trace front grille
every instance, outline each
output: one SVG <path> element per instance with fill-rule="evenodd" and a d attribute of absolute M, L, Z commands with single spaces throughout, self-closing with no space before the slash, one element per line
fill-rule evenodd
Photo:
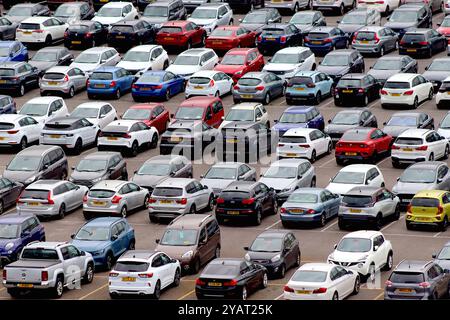
<path fill-rule="evenodd" d="M 341 262 L 330 260 L 330 262 L 336 265 L 338 265 L 346 267 L 354 266 L 358 264 L 360 262 Z"/>
<path fill-rule="evenodd" d="M 271 261 L 269 260 L 253 260 L 254 263 L 265 264 L 269 263 Z"/>

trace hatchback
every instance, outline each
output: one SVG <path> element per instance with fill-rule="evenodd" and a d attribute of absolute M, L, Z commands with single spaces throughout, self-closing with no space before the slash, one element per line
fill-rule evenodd
<path fill-rule="evenodd" d="M 122 59 L 116 49 L 109 47 L 94 47 L 83 51 L 78 55 L 70 65 L 72 67 L 76 67 L 80 69 L 89 75 L 96 69 L 103 66 L 114 66 Z"/>
<path fill-rule="evenodd" d="M 87 75 L 81 70 L 77 68 L 73 67 L 65 67 L 62 66 L 58 67 L 53 67 L 47 70 L 44 74 L 39 84 L 40 88 L 40 92 L 41 96 L 59 93 L 71 98 L 78 92 L 84 90 L 86 87 L 86 83 L 88 79 Z"/>
<path fill-rule="evenodd" d="M 170 114 L 168 110 L 162 104 L 158 103 L 149 103 L 145 104 L 141 104 L 133 105 L 127 109 L 121 118 L 124 120 L 136 120 L 144 122 L 147 126 L 154 127 L 158 130 L 159 134 L 163 133 L 169 125 L 170 119 Z"/>
<path fill-rule="evenodd" d="M 337 21 L 338 25 L 337 27 L 345 33 L 350 39 L 354 37 L 355 33 L 361 29 L 367 26 L 381 26 L 381 17 L 380 13 L 376 10 L 371 8 L 355 8 L 344 15 L 341 20 Z"/>
<path fill-rule="evenodd" d="M 270 24 L 262 28 L 262 32 L 257 38 L 256 44 L 259 51 L 264 54 L 271 52 L 275 52 L 283 48 L 291 46 L 297 46 L 301 44 L 302 40 L 302 36 L 300 31 L 295 25 L 291 24 L 284 24 L 281 23 L 277 24 Z"/>
<path fill-rule="evenodd" d="M 332 140 L 333 144 L 336 144 L 346 130 L 358 127 L 369 127 L 378 128 L 378 122 L 376 117 L 370 110 L 366 109 L 352 108 L 352 110 L 346 110 L 340 111 L 334 115 L 331 119 L 328 120 L 328 124 L 325 128 L 324 132 L 330 136 Z M 382 130 L 387 133 L 386 128 Z M 389 133 L 391 136 L 393 135 Z"/>
<path fill-rule="evenodd" d="M 237 83 L 233 88 L 232 92 L 233 94 L 233 100 L 235 104 L 244 101 L 254 101 L 261 102 L 266 105 L 276 98 L 284 95 L 286 90 L 285 81 L 278 76 L 270 72 L 249 72 L 239 79 Z"/>
<path fill-rule="evenodd" d="M 108 124 L 117 119 L 118 115 L 114 107 L 110 104 L 106 102 L 86 102 L 77 106 L 70 114 L 70 118 L 84 118 L 101 129 L 105 128 Z"/>
<path fill-rule="evenodd" d="M 68 109 L 64 101 L 61 97 L 52 96 L 48 97 L 41 97 L 33 98 L 24 103 L 18 113 L 22 115 L 27 115 L 31 117 L 35 120 L 43 125 L 47 121 L 57 117 L 63 117 L 68 115 Z"/>
<path fill-rule="evenodd" d="M 392 55 L 381 57 L 376 61 L 374 65 L 370 67 L 368 74 L 372 76 L 383 86 L 387 79 L 396 74 L 401 73 L 417 73 L 418 69 L 418 61 L 408 56 Z"/>
<path fill-rule="evenodd" d="M 64 39 L 64 34 L 69 25 L 66 23 L 56 18 L 47 16 L 34 16 L 27 18 L 20 23 L 16 31 L 16 40 L 26 44 L 40 44 L 44 46 L 49 46 L 56 42 Z"/>
<path fill-rule="evenodd" d="M 341 78 L 345 75 L 349 73 L 364 73 L 365 69 L 365 64 L 363 56 L 359 52 L 355 50 L 339 50 L 328 53 L 324 58 L 319 64 L 317 71 L 323 72 L 333 79 L 335 84 L 337 84 Z"/>
<path fill-rule="evenodd" d="M 260 103 L 243 102 L 232 106 L 224 118 L 218 129 L 221 129 L 228 124 L 234 121 L 250 121 L 262 124 L 268 128 L 270 128 L 270 122 L 268 113 L 266 107 Z"/>
<path fill-rule="evenodd" d="M 187 82 L 185 90 L 186 99 L 193 96 L 211 96 L 220 97 L 231 93 L 233 86 L 233 80 L 226 74 L 220 71 L 207 70 L 203 71 L 199 71 L 193 74 Z"/>
<path fill-rule="evenodd" d="M 297 72 L 301 71 L 316 70 L 316 65 L 315 56 L 310 49 L 302 47 L 291 47 L 282 49 L 276 52 L 272 58 L 268 60 L 268 63 L 263 67 L 263 71 L 271 72 L 277 75 L 281 78 L 287 80 L 293 77 Z"/>
<path fill-rule="evenodd" d="M 343 49 L 348 48 L 350 39 L 343 31 L 338 28 L 334 27 L 317 27 L 310 30 L 308 34 L 303 38 L 303 46 L 310 48 L 310 50 L 316 54 L 325 54 L 336 49 Z"/>
<path fill-rule="evenodd" d="M 262 28 L 269 24 L 276 23 L 282 23 L 282 17 L 277 9 L 273 8 L 261 8 L 256 10 L 251 10 L 245 15 L 243 19 L 239 19 L 240 25 L 241 26 L 247 29 L 256 31 L 261 33 Z M 229 0 L 232 1 L 237 1 L 235 0 Z"/>
<path fill-rule="evenodd" d="M 25 115 L 11 114 L 0 114 L 0 146 L 9 146 L 17 148 L 21 151 L 30 145 L 39 141 L 39 137 L 43 126 L 43 124 L 39 123 L 33 118 L 29 116 Z"/>
<path fill-rule="evenodd" d="M 446 231 L 450 217 L 450 206 L 447 199 L 450 197 L 450 192 L 443 190 L 423 190 L 416 193 L 407 207 L 406 217 L 405 219 L 406 227 L 409 231 L 415 226 L 435 226 L 441 231 Z"/>
<path fill-rule="evenodd" d="M 162 70 L 166 69 L 169 65 L 169 58 L 167 53 L 164 48 L 158 45 L 140 45 L 134 47 L 127 51 L 123 58 L 116 66 L 121 67 L 134 74 L 136 79 L 141 76 L 145 72 L 151 70 L 155 71 L 158 70 Z"/>
<path fill-rule="evenodd" d="M 286 109 L 282 114 L 278 120 L 275 120 L 274 130 L 278 131 L 279 136 L 283 136 L 289 129 L 304 128 L 313 128 L 323 130 L 325 125 L 324 124 L 324 119 L 317 108 L 313 106 L 293 106 Z"/>
<path fill-rule="evenodd" d="M 385 55 L 385 53 L 392 51 L 396 51 L 399 46 L 398 35 L 393 31 L 389 28 L 384 27 L 380 26 L 371 26 L 362 28 L 355 32 L 352 42 L 352 48 L 357 50 L 362 53 L 376 54 L 381 57 Z"/>
<path fill-rule="evenodd" d="M 151 43 L 154 43 L 156 39 L 156 32 L 155 28 L 151 24 L 144 20 L 132 20 L 113 24 L 109 30 L 107 37 L 107 45 L 116 48 L 133 48 L 134 46 Z"/>
<path fill-rule="evenodd" d="M 169 0 L 159 1 L 151 3 L 147 0 L 138 0 L 137 5 L 138 9 L 142 12 L 142 18 L 159 29 L 164 22 L 176 20 L 185 20 L 186 18 L 187 12 L 182 0 Z"/>
<path fill-rule="evenodd" d="M 257 34 L 256 31 L 252 31 L 248 30 L 243 27 L 239 26 L 221 26 L 212 31 L 212 32 L 206 40 L 206 47 L 211 48 L 217 51 L 225 52 L 234 48 L 239 47 L 247 48 L 255 46 Z"/>
<path fill-rule="evenodd" d="M 173 118 L 177 120 L 191 120 L 196 121 L 200 120 L 209 126 L 216 128 L 218 128 L 220 125 L 224 116 L 224 110 L 223 103 L 221 99 L 217 97 L 192 97 L 188 99 L 181 103 L 174 114 Z M 197 77 L 193 77 L 191 79 L 195 78 Z"/>
<path fill-rule="evenodd" d="M 187 50 L 178 55 L 174 61 L 166 70 L 185 78 L 187 81 L 195 72 L 205 70 L 212 70 L 218 63 L 219 59 L 217 55 L 214 50 L 206 48 L 196 48 Z"/>
<path fill-rule="evenodd" d="M 312 71 L 301 71 L 296 73 L 293 77 L 288 80 L 286 92 L 286 104 L 291 105 L 298 101 L 311 101 L 318 105 L 324 98 L 333 96 L 333 80 L 329 76 L 322 72 Z"/>
<path fill-rule="evenodd" d="M 399 35 L 399 39 L 401 39 L 405 33 L 411 29 L 414 30 L 414 28 L 432 28 L 432 13 L 427 4 L 423 3 L 419 3 L 415 4 L 410 4 L 402 5 L 398 8 L 396 8 L 388 18 L 388 20 L 383 26 L 389 28 Z"/>
<path fill-rule="evenodd" d="M 212 31 L 221 26 L 233 25 L 233 12 L 227 2 L 222 3 L 218 2 L 206 3 L 209 1 L 205 1 L 205 3 L 195 8 L 190 16 L 188 16 L 188 21 L 194 22 L 195 24 L 199 26 L 206 31 L 208 35 L 211 34 Z M 189 2 L 185 1 L 188 8 L 189 6 Z"/>
<path fill-rule="evenodd" d="M 299 29 L 302 34 L 303 40 L 313 28 L 327 25 L 326 20 L 322 12 L 318 11 L 307 10 L 305 11 L 298 12 L 293 15 L 289 21 L 289 23 L 293 24 Z"/>
<path fill-rule="evenodd" d="M 165 47 L 170 47 L 190 49 L 193 46 L 204 46 L 206 42 L 207 35 L 205 30 L 193 22 L 189 21 L 170 21 L 163 24 L 156 36 L 156 43 Z"/>
<path fill-rule="evenodd" d="M 436 53 L 446 50 L 448 44 L 446 38 L 435 30 L 431 29 L 414 29 L 405 33 L 400 42 L 399 49 L 399 54 L 418 55 L 423 55 L 428 58 L 430 58 Z"/>
<path fill-rule="evenodd" d="M 33 66 L 38 68 L 40 72 L 40 76 L 42 77 L 46 71 L 53 67 L 58 66 L 62 66 L 69 65 L 74 60 L 74 56 L 67 48 L 63 47 L 47 47 L 39 50 L 32 56 L 31 60 L 29 60 L 29 64 Z"/>
<path fill-rule="evenodd" d="M 380 95 L 379 90 L 381 89 L 381 85 L 376 80 L 373 76 L 364 74 L 355 74 L 349 73 L 340 78 L 334 90 L 334 102 L 336 106 L 347 105 L 351 101 L 353 105 L 358 105 L 367 106 L 371 101 L 379 99 Z"/>
<path fill-rule="evenodd" d="M 450 106 L 450 76 L 448 76 L 448 77 L 444 79 L 436 95 L 436 105 L 438 109 Z"/>
<path fill-rule="evenodd" d="M 33 88 L 39 87 L 39 72 L 38 68 L 32 66 L 26 62 L 14 62 L 6 62 L 0 63 L 0 91 L 4 91 L 11 92 L 19 96 L 25 95 L 26 91 L 30 90 Z"/>
<path fill-rule="evenodd" d="M 28 61 L 28 51 L 26 47 L 20 42 L 16 41 L 4 41 L 4 40 L 0 42 L 0 60 L 1 62 L 12 61 Z"/>
<path fill-rule="evenodd" d="M 88 48 L 96 46 L 106 42 L 108 31 L 108 27 L 103 25 L 99 22 L 88 20 L 83 20 L 69 26 L 64 35 L 64 46 L 69 49 L 76 47 L 84 47 Z"/>
<path fill-rule="evenodd" d="M 437 93 L 440 88 L 443 81 L 447 78 L 450 73 L 450 57 L 448 58 L 439 58 L 433 59 L 433 61 L 427 66 L 425 68 L 426 71 L 422 74 L 424 78 L 431 82 L 433 84 L 434 92 Z"/>
<path fill-rule="evenodd" d="M 220 71 L 225 73 L 232 78 L 235 83 L 244 75 L 249 72 L 254 71 L 261 71 L 264 65 L 264 58 L 259 52 L 256 48 L 235 48 L 228 51 L 224 56 L 220 62 L 213 70 Z"/>
<path fill-rule="evenodd" d="M 87 82 L 87 93 L 89 99 L 93 99 L 99 96 L 112 96 L 118 99 L 126 92 L 130 91 L 134 80 L 134 76 L 129 72 L 123 68 L 115 67 L 101 67 L 94 70 L 90 76 Z"/>

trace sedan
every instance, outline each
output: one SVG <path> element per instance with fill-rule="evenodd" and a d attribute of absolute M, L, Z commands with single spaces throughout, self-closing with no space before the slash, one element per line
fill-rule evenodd
<path fill-rule="evenodd" d="M 325 263 L 308 263 L 301 266 L 294 274 L 289 281 L 284 287 L 284 299 L 289 300 L 342 300 L 351 295 L 357 294 L 360 289 L 360 278 L 357 272 L 347 269 L 343 267 Z"/>
<path fill-rule="evenodd" d="M 215 259 L 206 266 L 196 281 L 195 288 L 197 299 L 201 299 L 215 297 L 225 299 L 230 298 L 234 299 L 247 300 L 248 295 L 260 289 L 266 288 L 268 284 L 268 277 L 266 268 L 259 264 L 249 262 L 244 259 Z"/>
<path fill-rule="evenodd" d="M 17 22 L 13 22 L 6 17 L 1 17 L 0 20 L 0 38 L 2 41 L 7 40 L 15 40 L 16 36 L 16 30 L 18 26 Z"/>
<path fill-rule="evenodd" d="M 292 192 L 280 209 L 280 217 L 283 227 L 288 228 L 293 224 L 305 223 L 310 224 L 316 224 L 324 227 L 328 221 L 337 216 L 339 211 L 340 199 L 339 195 L 334 194 L 323 188 L 302 188 Z"/>
<path fill-rule="evenodd" d="M 406 32 L 401 41 L 400 42 L 399 50 L 399 54 L 418 55 L 424 55 L 428 58 L 430 58 L 436 53 L 446 50 L 448 44 L 446 37 L 440 34 L 434 29 L 415 29 L 415 30 Z"/>
<path fill-rule="evenodd" d="M 123 93 L 130 91 L 134 80 L 134 75 L 122 68 L 116 67 L 101 67 L 94 70 L 87 82 L 87 94 L 89 99 L 93 99 L 99 96 L 112 96 L 116 99 L 120 99 Z"/>
<path fill-rule="evenodd" d="M 389 77 L 395 74 L 400 73 L 417 73 L 418 69 L 418 61 L 408 56 L 397 56 L 392 54 L 384 57 L 377 59 L 374 65 L 370 67 L 368 74 L 373 76 L 382 86 Z"/>
<path fill-rule="evenodd" d="M 52 67 L 57 66 L 65 66 L 70 64 L 74 60 L 74 56 L 67 48 L 61 47 L 48 47 L 38 50 L 31 58 L 29 64 L 39 69 L 41 78 L 46 71 Z"/>
<path fill-rule="evenodd" d="M 292 24 L 283 24 L 270 24 L 262 29 L 261 34 L 257 38 L 256 44 L 259 51 L 264 54 L 270 52 L 275 52 L 283 48 L 291 46 L 297 46 L 301 44 L 302 40 L 302 36 L 300 30 Z"/>
<path fill-rule="evenodd" d="M 289 106 L 296 103 L 294 102 L 311 101 L 316 104 L 318 104 L 325 98 L 333 96 L 333 79 L 324 73 L 315 71 L 300 71 L 287 81 L 286 102 Z"/>
<path fill-rule="evenodd" d="M 255 46 L 255 43 L 257 35 L 256 31 L 251 31 L 242 27 L 238 26 L 220 26 L 213 30 L 212 32 L 206 40 L 206 47 L 213 49 L 216 51 L 227 51 L 234 48 L 239 47 L 247 48 Z"/>
<path fill-rule="evenodd" d="M 90 123 L 98 125 L 101 130 L 107 126 L 110 122 L 117 120 L 117 113 L 114 107 L 110 104 L 106 102 L 87 102 L 79 105 L 74 109 L 70 115 L 70 117 L 75 118 L 86 118 Z"/>
<path fill-rule="evenodd" d="M 261 102 L 266 105 L 270 103 L 274 98 L 285 95 L 285 81 L 273 73 L 267 72 L 250 72 L 238 80 L 237 84 L 234 86 L 232 91 L 233 95 L 233 100 L 235 104 L 244 101 L 254 101 Z"/>
<path fill-rule="evenodd" d="M 315 27 L 326 26 L 326 20 L 322 12 L 318 11 L 307 10 L 305 11 L 298 12 L 293 15 L 289 21 L 289 23 L 293 24 L 299 29 L 302 34 L 303 38 L 307 36 L 310 31 Z"/>
<path fill-rule="evenodd" d="M 83 71 L 75 67 L 57 66 L 49 69 L 45 72 L 40 82 L 39 83 L 41 96 L 58 93 L 66 96 L 70 98 L 74 97 L 76 93 L 81 91 L 86 88 L 86 84 L 88 77 Z"/>
<path fill-rule="evenodd" d="M 187 99 L 193 96 L 211 96 L 220 97 L 225 95 L 230 94 L 233 88 L 233 80 L 226 74 L 220 71 L 205 70 L 203 71 L 199 71 L 195 73 L 191 76 L 187 82 L 185 90 L 185 95 Z"/>
<path fill-rule="evenodd" d="M 370 127 L 377 128 L 378 124 L 376 116 L 369 110 L 363 109 L 352 108 L 352 110 L 346 110 L 340 111 L 334 115 L 332 119 L 328 120 L 328 124 L 325 128 L 324 132 L 328 134 L 331 138 L 334 144 L 336 144 L 346 130 L 358 127 Z"/>
<path fill-rule="evenodd" d="M 365 67 L 364 59 L 358 51 L 354 50 L 339 50 L 328 53 L 324 58 L 319 64 L 317 70 L 326 74 L 331 77 L 334 81 L 334 83 L 338 83 L 341 78 L 348 73 L 364 73 Z"/>
<path fill-rule="evenodd" d="M 168 71 L 146 71 L 132 86 L 132 92 L 131 92 L 133 100 L 137 102 L 142 101 L 147 101 L 153 98 L 165 99 L 167 102 L 172 97 L 185 90 L 185 78 Z"/>
<path fill-rule="evenodd" d="M 20 194 L 24 187 L 20 182 L 16 182 L 4 177 L 0 177 L 0 214 L 2 214 L 10 207 L 15 205 L 16 201 L 19 197 Z M 0 261 L 1 264 L 1 258 Z"/>
<path fill-rule="evenodd" d="M 379 90 L 381 89 L 381 85 L 376 80 L 373 76 L 362 74 L 353 74 L 349 73 L 340 78 L 334 90 L 334 102 L 336 106 L 346 105 L 351 101 L 352 106 L 362 104 L 365 108 L 371 101 L 379 99 L 380 95 Z"/>
<path fill-rule="evenodd" d="M 397 112 L 392 114 L 388 121 L 383 123 L 384 127 L 382 131 L 388 134 L 394 138 L 396 138 L 403 132 L 411 128 L 424 129 L 434 129 L 434 119 L 426 113 L 422 112 Z"/>
<path fill-rule="evenodd" d="M 87 20 L 85 20 L 69 26 L 64 35 L 64 46 L 69 49 L 73 47 L 96 47 L 96 46 L 106 42 L 108 31 L 108 27 L 103 25 L 98 22 Z"/>

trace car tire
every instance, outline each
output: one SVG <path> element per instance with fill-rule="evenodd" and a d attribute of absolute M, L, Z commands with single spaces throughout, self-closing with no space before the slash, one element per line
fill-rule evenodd
<path fill-rule="evenodd" d="M 161 284 L 159 280 L 158 280 L 155 285 L 154 293 L 153 294 L 153 298 L 157 300 L 161 299 L 160 298 L 161 292 Z"/>
<path fill-rule="evenodd" d="M 345 9 L 344 4 L 341 4 L 341 5 L 338 12 L 339 14 L 339 15 L 343 16 L 345 13 Z"/>
<path fill-rule="evenodd" d="M 105 259 L 105 269 L 108 271 L 112 269 L 113 267 L 114 261 L 114 257 L 112 253 L 110 252 L 108 252 Z"/>
<path fill-rule="evenodd" d="M 432 152 L 429 157 L 428 161 L 434 161 L 434 155 Z"/>
<path fill-rule="evenodd" d="M 138 149 L 139 149 L 137 141 L 134 141 L 132 145 L 130 151 L 129 149 L 130 156 L 135 157 L 138 155 Z"/>
<path fill-rule="evenodd" d="M 444 155 L 442 159 L 445 160 L 447 160 L 449 158 L 449 154 L 450 150 L 449 151 L 449 146 L 447 145 L 445 149 Z"/>
<path fill-rule="evenodd" d="M 177 268 L 175 272 L 174 279 L 172 283 L 173 288 L 174 287 L 178 287 L 180 284 L 181 278 L 181 274 L 180 269 Z"/>
<path fill-rule="evenodd" d="M 56 280 L 55 285 L 51 290 L 52 296 L 57 299 L 62 297 L 64 289 L 64 276 L 62 275 L 58 275 Z"/>
<path fill-rule="evenodd" d="M 196 207 L 194 203 L 190 208 L 189 213 L 190 214 L 196 214 Z"/>
<path fill-rule="evenodd" d="M 346 225 L 344 221 L 342 219 L 338 218 L 338 226 L 340 230 L 346 230 Z"/>
<path fill-rule="evenodd" d="M 376 271 L 375 264 L 372 262 L 369 267 L 368 274 L 367 272 L 366 278 L 366 282 L 370 281 L 371 282 L 373 283 L 375 280 L 376 275 Z"/>
<path fill-rule="evenodd" d="M 333 145 L 333 144 L 331 141 L 328 145 L 327 151 L 326 154 L 328 155 L 332 153 Z"/>
<path fill-rule="evenodd" d="M 86 284 L 92 283 L 94 276 L 94 265 L 92 263 L 88 263 L 85 273 L 85 275 L 83 277 L 83 283 Z"/>
<path fill-rule="evenodd" d="M 25 90 L 26 92 L 25 87 L 23 83 L 20 86 L 18 92 L 17 90 L 17 95 L 21 97 L 25 95 Z"/>
<path fill-rule="evenodd" d="M 7 288 L 7 293 L 13 298 L 19 298 L 21 296 L 21 292 L 15 288 Z"/>
<path fill-rule="evenodd" d="M 344 164 L 344 160 L 336 158 L 336 164 L 340 166 L 343 166 Z"/>
<path fill-rule="evenodd" d="M 400 214 L 400 205 L 397 205 L 394 212 L 393 217 L 393 218 L 395 221 L 399 220 L 401 212 Z"/>
<path fill-rule="evenodd" d="M 134 239 L 130 240 L 130 241 L 128 245 L 127 250 L 135 250 L 135 240 Z"/>
<path fill-rule="evenodd" d="M 4 205 L 3 200 L 0 200 L 0 215 L 3 214 L 4 210 Z"/>
<path fill-rule="evenodd" d="M 192 45 L 191 40 L 188 40 L 185 47 L 185 50 L 187 50 L 191 49 Z"/>
<path fill-rule="evenodd" d="M 57 218 L 60 220 L 64 218 L 65 216 L 66 211 L 65 206 L 65 205 L 66 204 L 62 203 L 59 209 Z"/>
<path fill-rule="evenodd" d="M 326 217 L 325 213 L 322 213 L 320 219 L 319 224 L 322 228 L 323 227 L 326 225 Z"/>
<path fill-rule="evenodd" d="M 166 100 L 164 101 L 169 101 L 171 97 L 171 93 L 169 87 L 166 91 L 164 99 Z M 188 98 L 187 96 L 186 99 Z"/>
<path fill-rule="evenodd" d="M 375 221 L 373 225 L 373 229 L 377 231 L 379 231 L 382 227 L 383 220 L 382 218 L 382 214 L 380 213 L 378 213 L 376 217 Z"/>
<path fill-rule="evenodd" d="M 121 96 L 121 92 L 119 88 L 118 88 L 115 93 L 114 98 L 117 100 L 119 100 Z"/>
<path fill-rule="evenodd" d="M 314 149 L 311 154 L 311 156 L 309 160 L 312 164 L 313 163 L 316 161 L 316 152 Z"/>
<path fill-rule="evenodd" d="M 262 220 L 262 209 L 260 208 L 258 208 L 255 215 L 254 222 L 255 225 L 258 226 L 261 224 Z"/>
<path fill-rule="evenodd" d="M 264 105 L 268 105 L 270 103 L 271 99 L 270 94 L 268 93 L 266 93 L 265 97 L 264 95 L 263 103 Z"/>
<path fill-rule="evenodd" d="M 358 274 L 357 277 L 356 277 L 353 290 L 352 295 L 355 295 L 359 293 L 360 289 L 360 278 Z"/>
<path fill-rule="evenodd" d="M 219 245 L 217 245 L 215 250 L 214 253 L 214 259 L 220 258 L 220 251 L 221 249 Z"/>
<path fill-rule="evenodd" d="M 318 91 L 315 97 L 315 104 L 318 105 L 319 105 L 322 99 L 321 97 L 321 93 L 322 92 Z"/>
<path fill-rule="evenodd" d="M 383 46 L 381 46 L 379 54 L 379 58 L 380 57 L 384 56 L 385 52 L 385 50 Z"/>
<path fill-rule="evenodd" d="M 414 100 L 413 107 L 413 109 L 417 109 L 419 105 L 418 97 L 416 96 Z"/>
<path fill-rule="evenodd" d="M 69 99 L 70 98 L 73 98 L 75 94 L 75 90 L 74 87 L 70 87 L 68 94 Z"/>
<path fill-rule="evenodd" d="M 23 150 L 27 148 L 28 144 L 27 138 L 26 137 L 22 137 L 22 138 L 19 145 L 19 150 Z"/>
<path fill-rule="evenodd" d="M 209 212 L 209 211 L 213 211 L 214 207 L 214 196 L 212 195 L 210 195 L 208 202 L 208 206 L 206 207 L 206 211 Z"/>
<path fill-rule="evenodd" d="M 241 300 L 245 301 L 246 299 L 247 301 L 248 295 L 248 294 L 246 286 L 245 285 L 242 287 L 241 296 Z"/>
<path fill-rule="evenodd" d="M 153 149 L 157 147 L 158 141 L 158 137 L 156 133 L 154 134 L 153 135 L 151 141 L 149 147 L 150 145 L 150 149 Z"/>
<path fill-rule="evenodd" d="M 339 300 L 339 296 L 337 291 L 335 291 L 332 297 L 332 300 Z"/>
<path fill-rule="evenodd" d="M 448 217 L 446 216 L 444 216 L 443 220 L 440 224 L 439 227 L 440 231 L 445 232 L 447 230 L 448 224 Z"/>
<path fill-rule="evenodd" d="M 48 36 L 45 38 L 45 44 L 44 42 L 45 47 L 51 46 L 52 42 L 52 37 L 50 35 L 46 35 Z"/>
<path fill-rule="evenodd" d="M 408 221 L 405 222 L 406 226 L 407 231 L 408 230 L 412 230 L 413 228 L 412 224 Z"/>
<path fill-rule="evenodd" d="M 191 269 L 191 273 L 193 274 L 197 274 L 200 270 L 201 266 L 199 258 L 196 258 L 193 265 L 192 265 Z"/>
<path fill-rule="evenodd" d="M 264 272 L 262 278 L 261 282 L 260 289 L 264 289 L 267 288 L 268 284 L 268 276 L 267 272 Z"/>
<path fill-rule="evenodd" d="M 151 223 L 158 223 L 159 219 L 155 216 L 151 215 L 149 215 L 149 219 Z"/>
<path fill-rule="evenodd" d="M 316 187 L 316 177 L 314 177 L 311 179 L 310 186 L 312 188 Z"/>
<path fill-rule="evenodd" d="M 83 146 L 81 138 L 78 138 L 75 144 L 73 151 L 75 155 L 80 155 L 82 151 Z"/>
<path fill-rule="evenodd" d="M 391 250 L 388 254 L 385 265 L 384 265 L 382 270 L 385 271 L 390 271 L 393 267 L 393 253 Z"/>
<path fill-rule="evenodd" d="M 120 212 L 120 216 L 123 218 L 126 218 L 127 216 L 127 207 L 124 205 L 121 210 Z"/>
<path fill-rule="evenodd" d="M 85 219 L 86 220 L 90 220 L 92 218 L 91 214 L 84 212 L 83 211 L 83 215 Z"/>

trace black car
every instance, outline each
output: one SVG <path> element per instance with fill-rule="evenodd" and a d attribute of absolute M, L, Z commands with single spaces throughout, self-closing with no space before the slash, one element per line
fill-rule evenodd
<path fill-rule="evenodd" d="M 389 55 L 377 59 L 374 65 L 370 67 L 368 74 L 372 75 L 382 86 L 389 77 L 398 73 L 418 73 L 418 61 L 408 56 Z"/>
<path fill-rule="evenodd" d="M 0 40 L 15 40 L 16 36 L 16 30 L 18 26 L 19 25 L 15 22 L 10 21 L 9 19 L 5 17 L 1 17 L 0 20 Z"/>
<path fill-rule="evenodd" d="M 300 31 L 295 25 L 291 24 L 286 24 L 278 23 L 276 24 L 270 24 L 263 28 L 261 33 L 257 39 L 257 46 L 258 50 L 262 53 L 271 52 L 275 52 L 283 48 L 293 46 L 299 46 L 302 41 L 302 36 Z"/>
<path fill-rule="evenodd" d="M 344 110 L 337 113 L 332 119 L 328 120 L 328 124 L 325 128 L 324 132 L 328 134 L 331 138 L 334 144 L 336 144 L 346 130 L 358 127 L 370 127 L 377 128 L 378 124 L 376 116 L 368 109 L 357 109 L 353 108 L 348 110 Z"/>
<path fill-rule="evenodd" d="M 279 229 L 280 230 L 268 230 L 258 235 L 252 243 L 250 247 L 243 247 L 248 252 L 245 256 L 246 260 L 261 264 L 267 269 L 269 276 L 275 276 L 283 279 L 286 271 L 293 267 L 299 267 L 301 260 L 301 253 L 299 245 L 299 242 L 291 231 Z"/>
<path fill-rule="evenodd" d="M 70 49 L 73 47 L 83 47 L 87 48 L 94 47 L 100 44 L 105 43 L 107 38 L 108 32 L 108 28 L 100 23 L 95 21 L 84 20 L 70 26 L 67 30 L 64 35 L 64 46 Z"/>
<path fill-rule="evenodd" d="M 224 2 L 228 3 L 231 8 L 234 12 L 238 12 L 238 11 L 247 13 L 251 11 L 257 6 L 261 8 L 265 8 L 265 0 L 225 0 Z"/>
<path fill-rule="evenodd" d="M 349 73 L 363 73 L 365 70 L 365 65 L 363 56 L 356 50 L 350 49 L 345 49 L 343 50 L 339 50 L 333 51 L 327 54 L 324 58 L 319 64 L 317 71 L 323 72 L 330 76 L 334 81 L 335 84 L 345 75 Z"/>
<path fill-rule="evenodd" d="M 388 21 L 383 26 L 389 28 L 398 34 L 400 39 L 401 39 L 406 32 L 407 31 L 414 28 L 432 28 L 432 12 L 427 4 L 407 4 L 401 6 L 393 11 L 391 15 L 388 17 Z"/>
<path fill-rule="evenodd" d="M 340 79 L 335 88 L 334 97 L 334 102 L 336 106 L 346 105 L 350 104 L 353 106 L 356 104 L 367 106 L 369 102 L 380 98 L 379 90 L 381 89 L 381 86 L 376 80 L 373 76 L 364 74 L 347 74 Z"/>
<path fill-rule="evenodd" d="M 34 54 L 29 62 L 30 65 L 38 68 L 40 76 L 41 76 L 49 69 L 54 66 L 67 66 L 74 61 L 74 56 L 67 48 L 63 47 L 46 47 L 39 50 Z"/>
<path fill-rule="evenodd" d="M 399 54 L 416 55 L 424 56 L 430 58 L 437 52 L 445 51 L 448 45 L 446 37 L 440 34 L 436 30 L 430 29 L 414 29 L 414 30 L 406 32 L 403 37 L 399 44 Z"/>
<path fill-rule="evenodd" d="M 195 290 L 197 299 L 219 298 L 220 299 L 235 299 L 246 300 L 249 294 L 256 291 L 267 287 L 268 278 L 266 268 L 261 265 L 244 260 L 246 259 L 220 258 L 211 261 L 202 272 L 196 282 Z"/>
<path fill-rule="evenodd" d="M 293 15 L 289 22 L 290 23 L 295 25 L 299 29 L 301 33 L 303 38 L 308 35 L 311 30 L 315 27 L 326 26 L 327 24 L 322 12 L 318 11 L 306 10 L 308 11 L 302 11 L 297 13 Z"/>
<path fill-rule="evenodd" d="M 26 92 L 28 90 L 39 87 L 39 72 L 38 68 L 32 66 L 28 63 L 24 62 L 4 62 L 0 64 L 0 92 L 12 92 L 19 96 L 23 96 Z"/>
<path fill-rule="evenodd" d="M 4 210 L 14 205 L 24 187 L 24 185 L 19 182 L 16 182 L 4 177 L 0 177 L 0 214 L 4 214 Z"/>
<path fill-rule="evenodd" d="M 423 112 L 397 112 L 392 114 L 389 120 L 383 123 L 384 127 L 382 131 L 388 134 L 394 138 L 397 138 L 400 134 L 408 129 L 414 128 L 421 129 L 427 129 L 434 130 L 434 119 L 429 115 Z"/>
<path fill-rule="evenodd" d="M 131 48 L 138 45 L 153 43 L 155 40 L 156 35 L 156 31 L 154 27 L 145 20 L 134 20 L 130 21 L 126 21 L 114 24 L 109 31 L 107 38 L 107 42 L 108 46 L 118 48 Z"/>
<path fill-rule="evenodd" d="M 423 77 L 433 83 L 433 87 L 435 92 L 437 92 L 441 86 L 443 80 L 447 78 L 450 74 L 450 57 L 446 58 L 438 58 L 433 60 L 430 65 L 425 68 L 426 71 L 422 74 Z"/>
<path fill-rule="evenodd" d="M 260 225 L 264 215 L 272 215 L 277 213 L 277 206 L 276 193 L 274 189 L 267 187 L 264 183 L 249 181 L 237 181 L 230 184 L 227 188 L 223 189 L 216 200 L 216 207 L 215 212 L 218 223 L 223 223 L 225 219 L 231 220 L 234 219 L 241 219 L 250 220 L 256 225 Z"/>
<path fill-rule="evenodd" d="M 277 9 L 273 8 L 262 8 L 257 10 L 253 10 L 246 15 L 243 19 L 239 19 L 240 26 L 252 31 L 260 31 L 263 27 L 272 23 L 282 23 L 282 17 Z"/>

